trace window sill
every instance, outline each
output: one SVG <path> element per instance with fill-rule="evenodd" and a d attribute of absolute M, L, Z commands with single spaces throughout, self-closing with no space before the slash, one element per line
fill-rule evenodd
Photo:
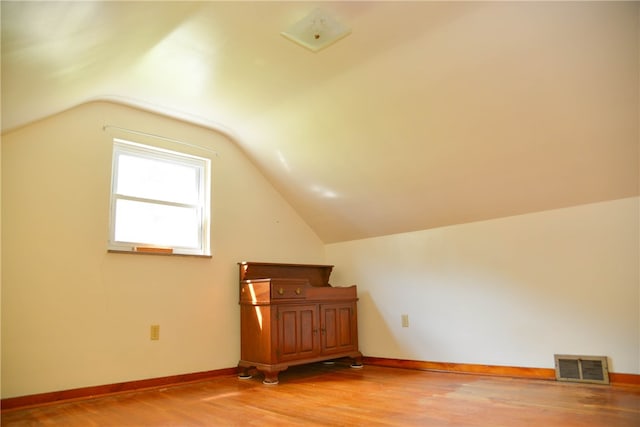
<path fill-rule="evenodd" d="M 110 253 L 124 254 L 139 255 L 163 256 L 174 257 L 185 257 L 206 258 L 212 258 L 212 255 L 187 254 L 175 253 L 150 252 L 134 251 L 122 250 L 108 249 L 107 252 Z"/>

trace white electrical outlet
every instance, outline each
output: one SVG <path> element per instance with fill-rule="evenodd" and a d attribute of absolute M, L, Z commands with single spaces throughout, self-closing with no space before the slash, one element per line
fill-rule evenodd
<path fill-rule="evenodd" d="M 401 317 L 401 321 L 402 327 L 409 327 L 409 321 L 408 314 L 402 314 Z"/>
<path fill-rule="evenodd" d="M 150 339 L 153 340 L 159 340 L 160 336 L 160 326 L 158 325 L 151 325 L 150 330 Z"/>

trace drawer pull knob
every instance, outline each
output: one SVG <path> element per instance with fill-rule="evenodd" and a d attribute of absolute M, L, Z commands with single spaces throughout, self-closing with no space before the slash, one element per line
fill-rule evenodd
<path fill-rule="evenodd" d="M 301 288 L 297 288 L 295 291 L 296 295 L 300 295 L 301 293 Z"/>
<path fill-rule="evenodd" d="M 285 291 L 284 290 L 283 288 L 279 288 L 278 290 L 278 294 L 281 295 L 283 295 Z"/>

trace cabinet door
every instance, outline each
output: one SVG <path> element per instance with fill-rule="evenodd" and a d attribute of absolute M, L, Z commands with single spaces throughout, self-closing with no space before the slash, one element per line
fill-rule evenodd
<path fill-rule="evenodd" d="M 316 305 L 282 305 L 278 307 L 277 324 L 278 322 L 278 336 L 277 355 L 279 361 L 292 360 L 313 357 L 319 354 L 320 350 L 320 345 L 318 335 L 319 331 L 318 318 L 318 310 Z"/>
<path fill-rule="evenodd" d="M 342 303 L 338 304 L 324 304 L 320 306 L 321 330 L 321 350 L 323 354 L 357 350 L 357 323 L 355 307 L 355 303 Z"/>

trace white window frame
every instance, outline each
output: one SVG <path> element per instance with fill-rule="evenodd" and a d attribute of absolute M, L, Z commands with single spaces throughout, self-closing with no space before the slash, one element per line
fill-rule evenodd
<path fill-rule="evenodd" d="M 211 178 L 211 163 L 210 159 L 121 139 L 113 139 L 113 146 L 109 236 L 108 251 L 125 252 L 168 253 L 182 255 L 195 255 L 210 256 L 210 200 Z M 133 242 L 116 240 L 116 208 L 118 200 L 130 200 L 168 206 L 194 207 L 198 213 L 198 247 L 172 247 L 168 248 L 157 244 L 157 242 Z M 198 199 L 197 204 L 189 204 L 170 202 L 154 199 L 135 197 L 119 194 L 117 190 L 119 155 L 135 156 L 147 159 L 173 163 L 197 169 L 198 179 Z"/>

